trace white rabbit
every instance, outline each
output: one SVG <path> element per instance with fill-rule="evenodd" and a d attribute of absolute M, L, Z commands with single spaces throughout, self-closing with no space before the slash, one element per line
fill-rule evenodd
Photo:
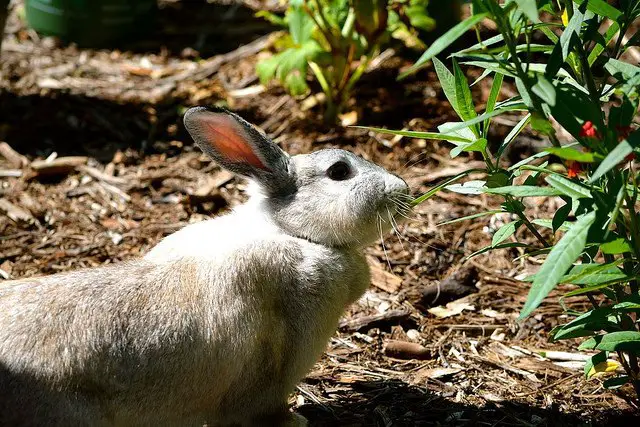
<path fill-rule="evenodd" d="M 320 357 L 345 307 L 359 297 L 369 284 L 369 273 L 362 251 L 403 214 L 408 188 L 404 180 L 347 151 L 332 149 L 290 157 L 235 113 L 199 107 L 187 111 L 184 124 L 200 148 L 223 167 L 250 179 L 255 184 L 249 201 L 227 215 L 188 226 L 164 239 L 141 260 L 104 267 L 0 283 L 0 426 L 229 426 L 306 426 L 306 419 L 288 411 L 287 397 Z"/>

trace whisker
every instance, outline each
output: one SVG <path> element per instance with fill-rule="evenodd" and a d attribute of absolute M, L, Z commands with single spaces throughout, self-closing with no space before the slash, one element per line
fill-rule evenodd
<path fill-rule="evenodd" d="M 388 207 L 387 206 L 387 211 L 391 225 L 392 229 L 394 233 L 397 237 L 403 251 L 404 251 L 404 246 L 401 239 L 400 233 L 397 227 L 397 222 L 396 224 L 395 220 Z"/>
<path fill-rule="evenodd" d="M 409 158 L 409 160 L 403 165 L 401 169 L 406 170 L 410 167 L 418 163 L 418 162 L 427 158 L 428 154 L 425 150 L 424 152 L 419 153 Z M 424 155 L 424 159 L 419 158 Z"/>
<path fill-rule="evenodd" d="M 392 269 L 390 261 L 387 250 L 385 244 L 383 234 L 382 224 L 383 218 L 378 213 L 378 220 L 379 218 L 378 224 L 378 228 L 381 240 L 381 242 L 384 254 L 388 265 L 390 270 Z"/>

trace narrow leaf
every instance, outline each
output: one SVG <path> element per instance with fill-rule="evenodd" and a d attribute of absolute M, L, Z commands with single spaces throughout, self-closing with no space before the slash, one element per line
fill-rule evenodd
<path fill-rule="evenodd" d="M 455 184 L 447 186 L 446 189 L 453 192 L 461 194 L 468 194 L 473 195 L 482 194 L 484 190 L 486 182 L 479 180 L 472 180 L 466 182 L 462 184 Z"/>
<path fill-rule="evenodd" d="M 545 151 L 558 157 L 562 159 L 569 160 L 577 161 L 581 163 L 593 163 L 596 158 L 593 152 L 585 152 L 577 150 L 572 148 L 566 147 L 551 147 L 545 149 Z"/>
<path fill-rule="evenodd" d="M 463 35 L 466 31 L 477 24 L 489 14 L 485 12 L 471 16 L 456 25 L 435 41 L 423 54 L 413 66 L 399 76 L 399 79 L 402 79 L 423 67 L 428 61 L 441 52 Z"/>
<path fill-rule="evenodd" d="M 537 95 L 541 100 L 550 106 L 555 106 L 556 102 L 556 92 L 554 86 L 542 75 L 538 75 L 537 81 L 532 88 L 533 93 Z"/>
<path fill-rule="evenodd" d="M 515 233 L 520 225 L 521 225 L 521 221 L 515 221 L 506 224 L 496 231 L 492 239 L 491 247 L 494 247 L 501 243 L 507 239 Z"/>
<path fill-rule="evenodd" d="M 525 318 L 535 310 L 546 296 L 554 289 L 571 266 L 581 254 L 586 244 L 586 240 L 590 226 L 592 225 L 596 218 L 596 211 L 584 215 L 577 220 L 563 237 L 553 248 L 537 274 L 530 291 L 526 302 L 520 314 L 520 319 Z"/>
<path fill-rule="evenodd" d="M 621 331 L 619 332 L 614 332 L 604 335 L 601 340 L 596 346 L 595 348 L 599 350 L 611 351 L 630 350 L 640 350 L 640 332 L 634 331 Z"/>
<path fill-rule="evenodd" d="M 481 217 L 503 212 L 502 210 L 490 210 L 492 211 L 483 212 L 470 215 L 458 218 L 444 222 L 436 224 L 438 226 L 442 226 L 451 224 Z"/>
<path fill-rule="evenodd" d="M 535 0 L 515 0 L 516 3 L 524 13 L 531 22 L 535 23 L 540 22 L 538 12 L 538 8 Z"/>
<path fill-rule="evenodd" d="M 386 134 L 399 135 L 414 138 L 429 139 L 440 140 L 444 140 L 452 142 L 457 142 L 466 143 L 473 142 L 472 140 L 455 135 L 433 132 L 412 131 L 394 130 L 386 129 L 382 128 L 359 126 L 351 126 L 354 128 L 364 129 L 373 131 L 379 133 Z"/>
<path fill-rule="evenodd" d="M 464 74 L 455 60 L 453 60 L 453 65 L 455 84 L 455 92 L 458 110 L 456 110 L 463 121 L 468 121 L 478 116 L 475 110 L 469 84 Z M 480 136 L 477 125 L 470 126 L 476 137 Z"/>
<path fill-rule="evenodd" d="M 587 10 L 599 15 L 604 16 L 614 21 L 616 21 L 623 13 L 603 0 L 574 0 L 576 4 L 581 5 L 587 1 Z"/>
<path fill-rule="evenodd" d="M 504 77 L 503 73 L 495 73 L 490 93 L 486 103 L 485 113 L 490 113 L 495 110 L 495 105 L 501 90 Z M 487 134 L 491 119 L 486 119 L 483 125 L 483 130 L 485 137 Z"/>
<path fill-rule="evenodd" d="M 618 238 L 611 241 L 604 243 L 600 245 L 600 250 L 605 254 L 618 254 L 630 252 L 631 248 L 628 242 L 623 238 Z"/>
<path fill-rule="evenodd" d="M 434 57 L 433 60 L 434 68 L 435 70 L 442 88 L 445 95 L 452 107 L 456 113 L 458 110 L 458 101 L 456 97 L 456 87 L 455 80 L 454 76 L 440 60 Z"/>
<path fill-rule="evenodd" d="M 500 158 L 506 149 L 515 139 L 531 120 L 531 114 L 527 114 L 511 129 L 498 149 L 497 153 L 497 157 Z"/>
<path fill-rule="evenodd" d="M 552 196 L 557 196 L 562 194 L 561 192 L 553 188 L 548 187 L 528 186 L 521 185 L 519 186 L 509 186 L 483 189 L 485 193 L 508 195 L 516 197 L 529 197 Z"/>
<path fill-rule="evenodd" d="M 559 175 L 554 175 L 546 176 L 545 180 L 548 184 L 559 191 L 563 194 L 574 199 L 584 198 L 588 198 L 592 197 L 590 190 L 584 186 L 570 180 Z"/>
<path fill-rule="evenodd" d="M 591 177 L 589 182 L 593 183 L 625 159 L 625 157 L 631 153 L 635 147 L 640 146 L 640 131 L 636 130 L 624 140 L 617 145 L 606 157 L 599 166 Z"/>

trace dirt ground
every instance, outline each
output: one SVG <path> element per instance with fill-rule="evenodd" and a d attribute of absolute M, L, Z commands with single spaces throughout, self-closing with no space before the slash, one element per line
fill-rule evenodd
<path fill-rule="evenodd" d="M 21 2 L 13 2 L 0 61 L 0 139 L 22 156 L 0 157 L 0 273 L 5 280 L 106 264 L 142 255 L 163 237 L 185 225 L 214 216 L 243 201 L 244 184 L 212 164 L 192 144 L 181 123 L 181 113 L 190 105 L 224 104 L 261 127 L 288 152 L 301 153 L 324 147 L 340 147 L 356 152 L 403 176 L 417 195 L 480 161 L 470 156 L 450 160 L 445 142 L 383 137 L 360 129 L 324 126 L 320 106 L 312 99 L 294 100 L 277 87 L 261 87 L 254 72 L 255 62 L 269 53 L 275 29 L 253 17 L 253 8 L 277 5 L 276 1 L 218 2 L 161 0 L 158 30 L 144 40 L 124 44 L 116 50 L 94 50 L 65 45 L 27 29 L 21 17 Z M 315 426 L 614 425 L 640 420 L 630 387 L 607 392 L 600 377 L 586 381 L 581 371 L 585 354 L 577 351 L 577 342 L 550 343 L 549 329 L 567 319 L 556 301 L 566 287 L 553 293 L 530 320 L 515 322 L 529 287 L 521 279 L 537 270 L 542 260 L 523 256 L 516 248 L 483 254 L 467 262 L 465 257 L 490 243 L 492 234 L 507 218 L 495 215 L 443 226 L 437 224 L 498 206 L 497 201 L 485 196 L 464 196 L 443 192 L 417 208 L 400 229 L 399 236 L 390 235 L 368 250 L 374 282 L 361 300 L 347 311 L 324 356 L 292 395 L 291 404 Z M 395 80 L 398 70 L 410 65 L 416 54 L 398 49 L 386 52 L 361 81 L 349 108 L 357 114 L 359 125 L 428 130 L 455 118 L 430 68 L 400 83 Z M 545 143 L 533 135 L 524 135 L 509 157 L 513 162 Z M 528 200 L 528 211 L 540 218 L 554 209 L 554 199 Z M 519 117 L 500 117 L 493 138 L 496 142 Z M 564 300 L 571 309 L 585 310 L 586 300 L 576 297 Z M 487 98 L 489 79 L 473 87 L 474 96 Z M 515 89 L 506 85 L 502 96 L 509 96 Z"/>

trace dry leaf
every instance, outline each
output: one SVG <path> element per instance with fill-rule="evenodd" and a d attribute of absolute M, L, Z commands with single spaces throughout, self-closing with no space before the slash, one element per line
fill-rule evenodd
<path fill-rule="evenodd" d="M 432 314 L 439 318 L 445 318 L 461 314 L 464 310 L 475 311 L 475 306 L 465 302 L 454 301 L 449 303 L 444 307 L 440 306 L 429 308 L 427 311 Z"/>

